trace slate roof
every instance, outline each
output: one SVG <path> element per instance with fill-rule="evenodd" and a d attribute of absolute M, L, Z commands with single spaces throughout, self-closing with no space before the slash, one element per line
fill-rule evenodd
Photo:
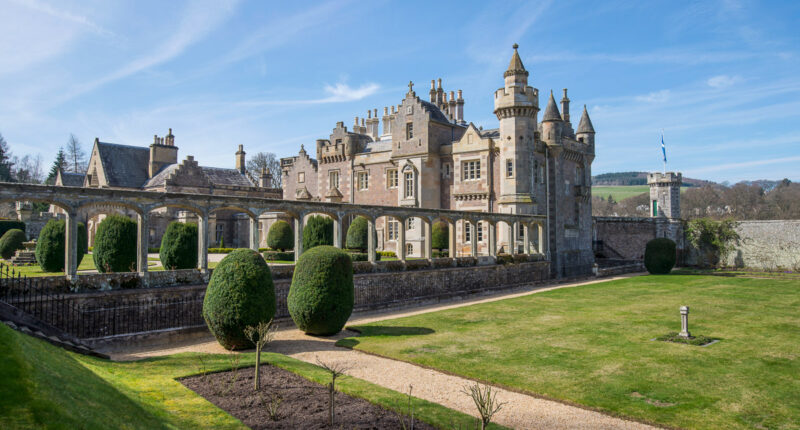
<path fill-rule="evenodd" d="M 203 172 L 213 185 L 221 185 L 234 186 L 251 187 L 256 186 L 248 178 L 236 169 L 210 167 L 200 166 Z"/>
<path fill-rule="evenodd" d="M 500 137 L 499 127 L 498 129 L 493 129 L 481 130 L 479 135 L 483 138 L 491 138 L 496 139 Z"/>
<path fill-rule="evenodd" d="M 365 147 L 362 153 L 367 153 L 388 151 L 392 150 L 392 141 L 390 140 L 385 141 L 369 142 Z"/>
<path fill-rule="evenodd" d="M 98 151 L 109 186 L 115 187 L 136 188 L 140 188 L 148 179 L 149 155 L 149 149 L 145 147 L 140 147 L 109 143 L 97 141 L 97 145 Z"/>
<path fill-rule="evenodd" d="M 519 45 L 515 44 L 513 46 L 514 52 L 511 58 L 508 68 L 503 77 L 516 74 L 522 74 L 528 77 L 528 73 L 525 69 L 517 50 Z"/>
<path fill-rule="evenodd" d="M 578 126 L 577 133 L 595 133 L 592 123 L 590 119 L 585 105 L 584 104 L 583 112 Z"/>
<path fill-rule="evenodd" d="M 449 123 L 451 122 L 446 115 L 435 105 L 429 102 L 422 100 L 420 100 L 421 105 L 426 108 L 427 111 L 431 113 L 431 119 L 442 122 Z"/>
<path fill-rule="evenodd" d="M 546 108 L 541 122 L 550 121 L 562 121 L 561 115 L 557 107 L 552 91 L 551 91 L 547 107 Z"/>
<path fill-rule="evenodd" d="M 82 187 L 84 183 L 85 178 L 85 174 L 79 173 L 75 173 L 60 171 L 61 179 L 63 186 L 69 186 Z"/>
<path fill-rule="evenodd" d="M 163 186 L 170 175 L 173 172 L 178 168 L 179 164 L 171 164 L 166 166 L 154 176 L 145 182 L 142 188 L 147 188 Z"/>

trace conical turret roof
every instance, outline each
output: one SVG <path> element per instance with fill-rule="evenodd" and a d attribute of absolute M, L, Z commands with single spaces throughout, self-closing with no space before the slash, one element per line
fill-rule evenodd
<path fill-rule="evenodd" d="M 551 121 L 562 121 L 562 118 L 555 101 L 552 90 L 551 91 L 549 100 L 542 119 L 542 122 Z"/>
<path fill-rule="evenodd" d="M 595 133 L 592 123 L 590 119 L 585 105 L 584 104 L 583 112 L 578 126 L 577 133 Z"/>
<path fill-rule="evenodd" d="M 515 75 L 520 74 L 528 76 L 528 72 L 525 69 L 517 50 L 519 46 L 515 43 L 513 46 L 514 52 L 512 55 L 507 71 L 504 73 L 504 77 L 511 75 Z"/>

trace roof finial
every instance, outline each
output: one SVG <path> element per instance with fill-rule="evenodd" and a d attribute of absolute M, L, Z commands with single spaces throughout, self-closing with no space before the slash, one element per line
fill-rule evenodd
<path fill-rule="evenodd" d="M 409 81 L 408 88 L 409 86 L 409 92 L 410 94 L 413 90 L 413 85 L 414 85 L 412 81 Z"/>
<path fill-rule="evenodd" d="M 514 50 L 517 50 L 519 46 L 517 43 L 514 43 L 513 46 L 512 46 Z"/>

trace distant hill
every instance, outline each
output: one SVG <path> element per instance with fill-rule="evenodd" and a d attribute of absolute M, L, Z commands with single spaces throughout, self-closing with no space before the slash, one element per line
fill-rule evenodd
<path fill-rule="evenodd" d="M 614 172 L 597 175 L 592 177 L 592 186 L 620 186 L 643 185 L 647 185 L 647 176 L 648 172 Z M 714 184 L 714 182 L 705 180 L 683 177 L 683 182 L 684 186 L 700 186 L 708 184 Z"/>

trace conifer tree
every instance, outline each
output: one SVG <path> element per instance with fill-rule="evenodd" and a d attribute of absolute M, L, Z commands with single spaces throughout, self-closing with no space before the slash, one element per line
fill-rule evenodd
<path fill-rule="evenodd" d="M 45 180 L 45 184 L 50 185 L 54 184 L 59 171 L 66 171 L 66 159 L 65 154 L 63 148 L 59 148 L 57 155 L 49 172 L 47 179 Z"/>

